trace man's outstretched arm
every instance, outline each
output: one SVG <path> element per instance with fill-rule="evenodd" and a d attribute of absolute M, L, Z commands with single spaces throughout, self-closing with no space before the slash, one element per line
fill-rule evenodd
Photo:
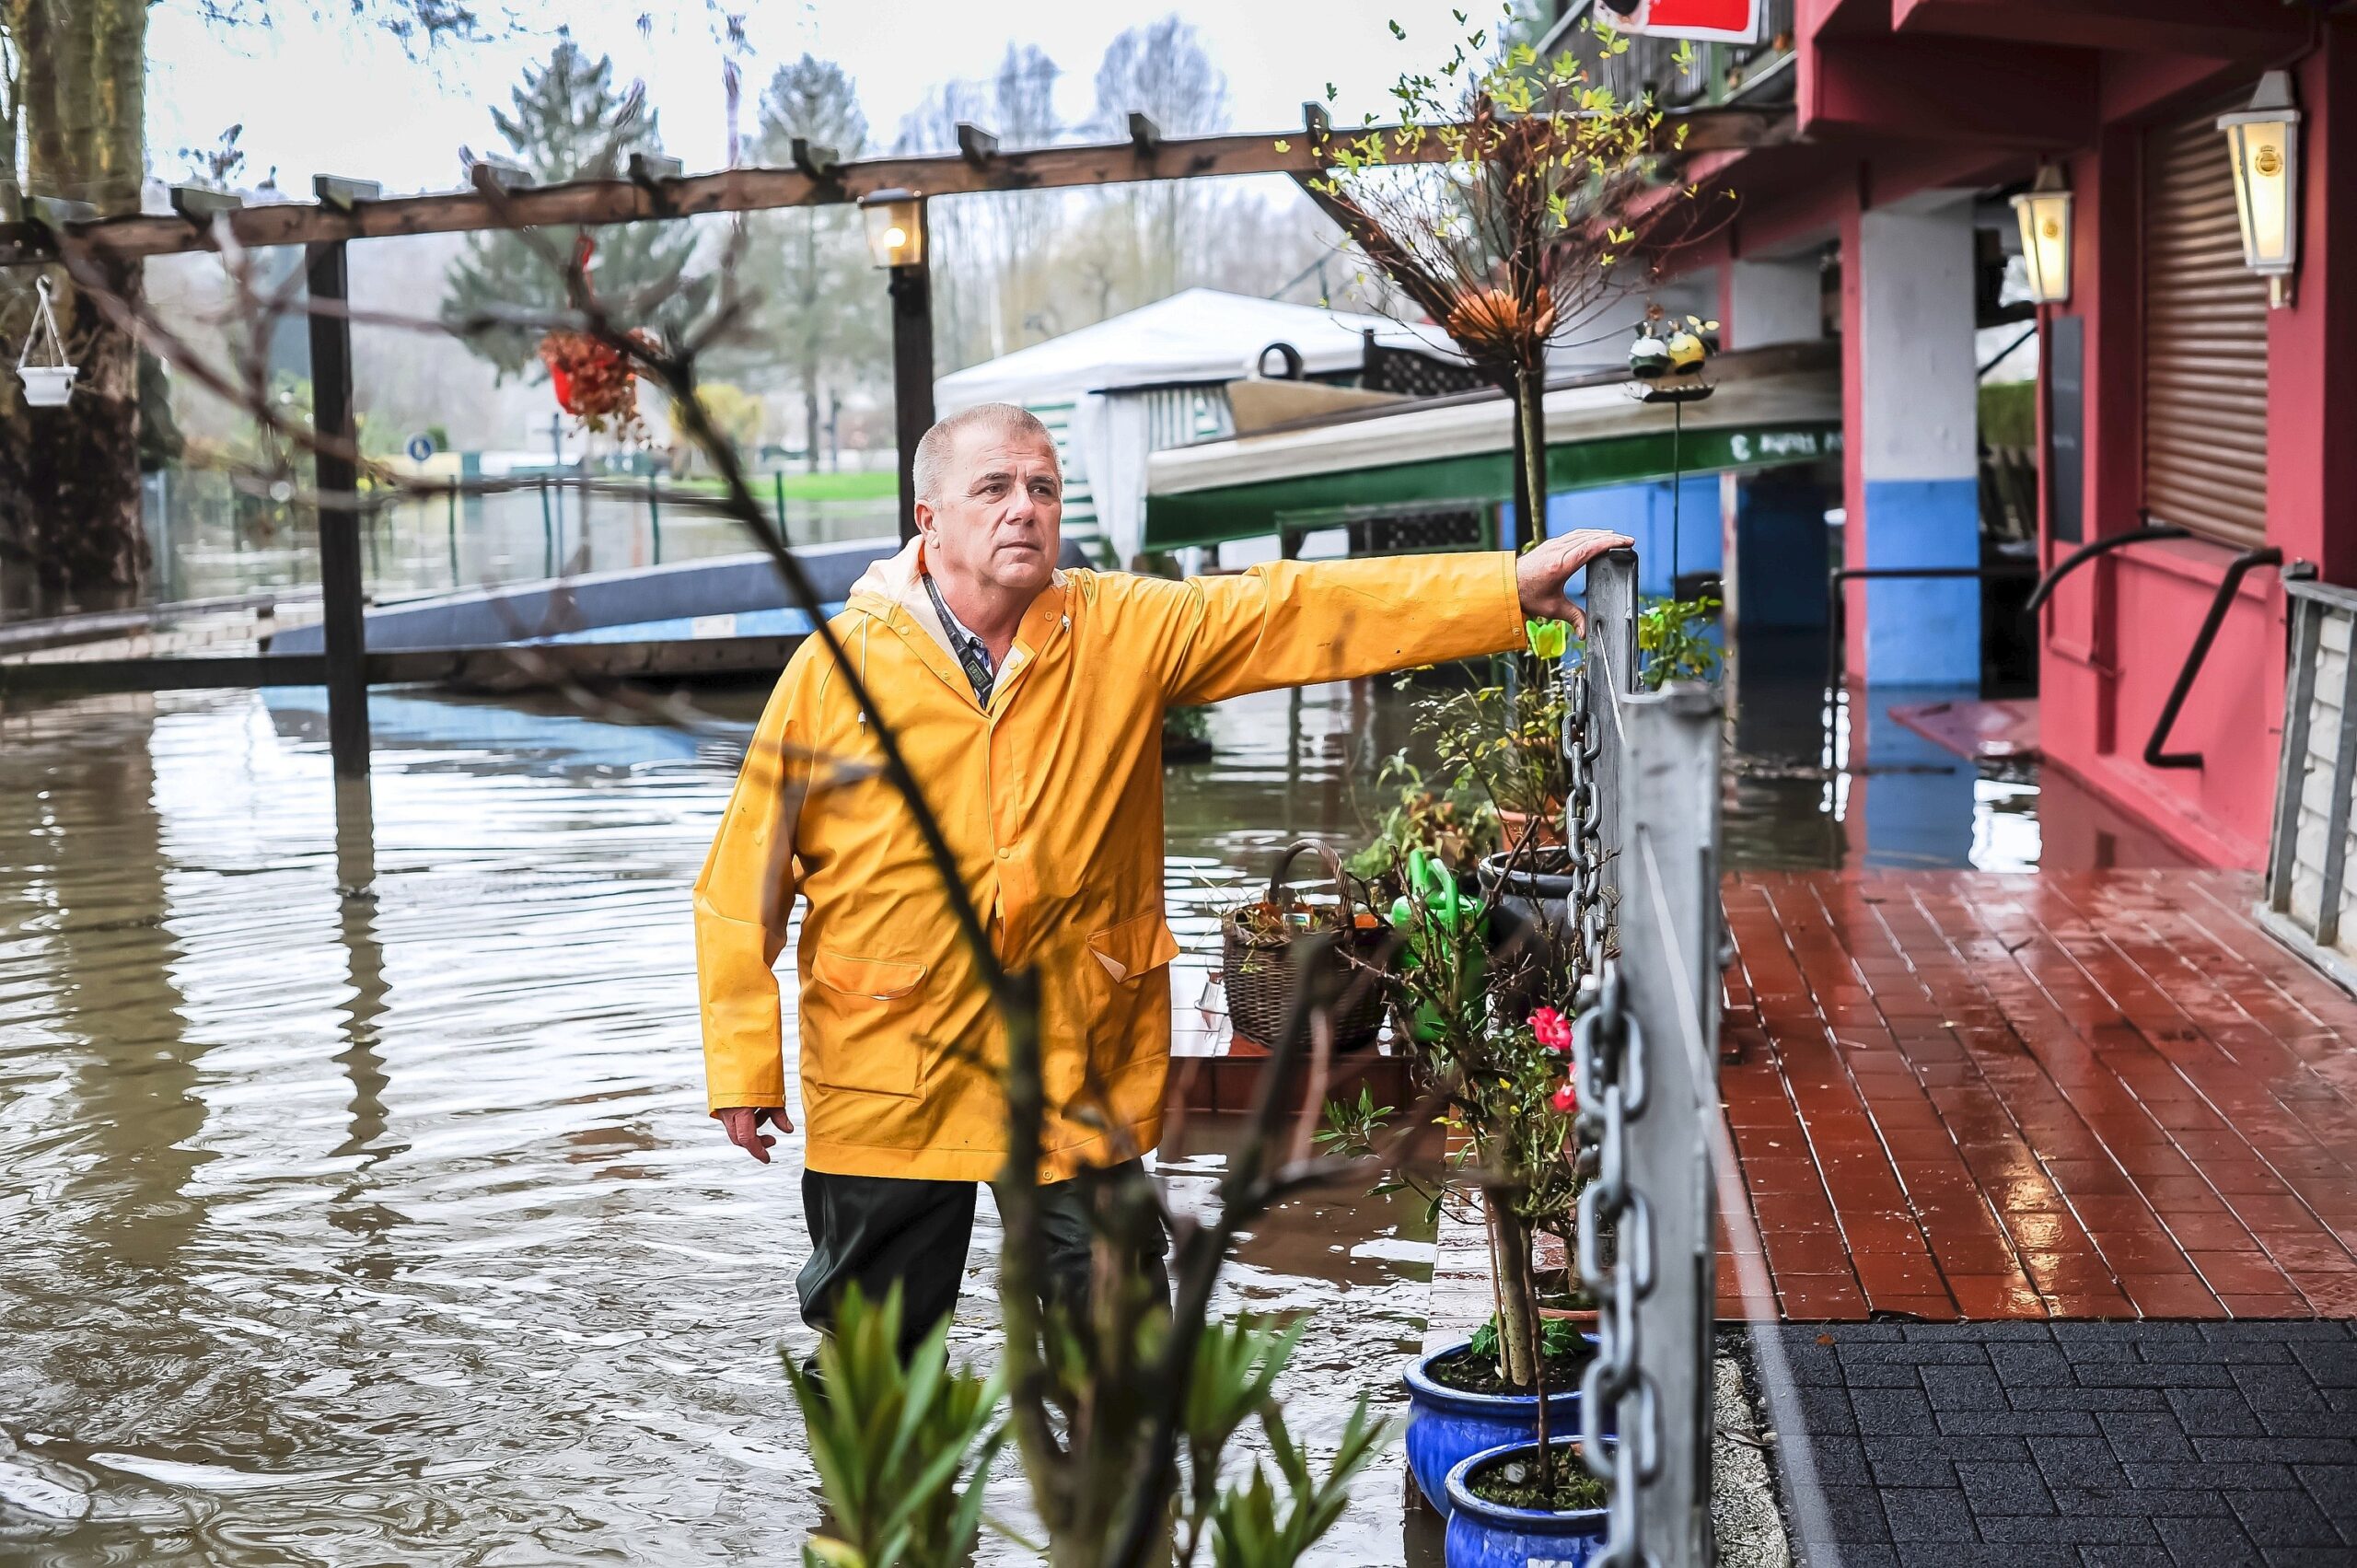
<path fill-rule="evenodd" d="M 1568 579 L 1596 557 L 1633 542 L 1626 536 L 1597 530 L 1580 530 L 1544 541 L 1519 556 L 1505 552 L 1390 557 L 1315 563 L 1271 563 L 1234 576 L 1190 580 L 1191 622 L 1180 640 L 1167 691 L 1172 703 L 1201 703 L 1271 688 L 1343 679 L 1506 651 L 1522 645 L 1526 618 L 1578 620 L 1563 591 Z"/>

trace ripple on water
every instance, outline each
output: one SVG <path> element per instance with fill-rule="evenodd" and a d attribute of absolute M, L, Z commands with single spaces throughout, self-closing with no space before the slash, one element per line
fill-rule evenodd
<path fill-rule="evenodd" d="M 814 1481 L 775 1356 L 780 1337 L 800 1343 L 791 1278 L 806 1248 L 790 1142 L 769 1168 L 726 1153 L 702 1111 L 687 898 L 730 781 L 691 735 L 478 704 L 378 696 L 371 809 L 340 814 L 318 735 L 315 693 L 94 699 L 0 721 L 0 1560 L 42 1564 L 683 1562 L 775 1559 L 818 1520 Z M 1216 915 L 1298 833 L 1359 837 L 1371 760 L 1403 742 L 1393 706 L 1361 687 L 1230 703 L 1215 715 L 1222 760 L 1170 780 L 1172 922 L 1197 959 L 1216 952 Z M 1258 1226 L 1224 1288 L 1222 1309 L 1317 1313 L 1286 1388 L 1296 1429 L 1329 1442 L 1364 1382 L 1393 1409 L 1392 1362 L 1419 1334 L 1423 1274 L 1412 1207 L 1346 1194 L 1294 1205 Z M 1364 1483 L 1324 1562 L 1397 1561 L 1401 1549 L 1396 1456 Z M 995 1223 L 985 1203 L 954 1340 L 963 1354 L 987 1353 Z M 1179 1202 L 1204 1203 L 1224 1159 L 1214 1140 L 1175 1159 Z M 1022 1482 L 1010 1471 L 993 1482 L 993 1506 L 1019 1515 Z M 1028 1560 L 1001 1541 L 985 1561 Z"/>

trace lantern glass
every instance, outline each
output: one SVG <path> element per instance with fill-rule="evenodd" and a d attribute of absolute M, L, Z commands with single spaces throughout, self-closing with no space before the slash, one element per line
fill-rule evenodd
<path fill-rule="evenodd" d="M 2071 284 L 2072 195 L 2067 190 L 2049 188 L 2041 180 L 2041 187 L 2012 198 L 2019 226 L 2028 293 L 2034 304 L 2061 303 L 2069 299 Z"/>
<path fill-rule="evenodd" d="M 2249 108 L 2220 117 L 2218 126 L 2227 136 L 2246 266 L 2264 275 L 2288 276 L 2296 265 L 2299 110 L 2293 105 L 2288 75 L 2280 71 L 2264 75 Z"/>
<path fill-rule="evenodd" d="M 872 264 L 881 268 L 919 265 L 923 261 L 924 230 L 921 197 L 908 191 L 895 189 L 876 192 L 862 199 L 861 204 Z"/>

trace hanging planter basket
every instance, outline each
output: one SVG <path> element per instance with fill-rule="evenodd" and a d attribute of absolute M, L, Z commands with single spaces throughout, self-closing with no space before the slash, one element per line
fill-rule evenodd
<path fill-rule="evenodd" d="M 68 362 L 52 312 L 50 281 L 45 276 L 36 281 L 38 298 L 34 320 L 17 366 L 28 404 L 34 408 L 59 408 L 67 404 L 79 368 Z"/>
<path fill-rule="evenodd" d="M 1266 896 L 1224 919 L 1222 981 L 1235 1033 L 1247 1040 L 1271 1047 L 1280 1040 L 1291 1007 L 1295 977 L 1289 951 L 1294 942 L 1323 924 L 1338 936 L 1329 958 L 1344 1002 L 1332 1018 L 1333 1044 L 1337 1050 L 1361 1049 L 1375 1040 L 1384 1015 L 1388 987 L 1367 969 L 1380 960 L 1389 928 L 1353 895 L 1351 881 L 1331 848 L 1318 841 L 1303 839 L 1283 852 L 1276 862 Z M 1295 857 L 1306 851 L 1318 855 L 1334 884 L 1338 901 L 1330 911 L 1300 904 L 1284 882 Z"/>
<path fill-rule="evenodd" d="M 560 408 L 592 431 L 629 434 L 639 424 L 635 369 L 630 358 L 615 347 L 586 332 L 552 331 L 539 343 L 539 354 L 549 372 L 552 392 Z M 635 332 L 632 337 L 651 351 L 655 344 Z"/>

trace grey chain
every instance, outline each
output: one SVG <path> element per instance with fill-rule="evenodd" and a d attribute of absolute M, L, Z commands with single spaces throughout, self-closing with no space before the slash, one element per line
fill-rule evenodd
<path fill-rule="evenodd" d="M 1639 1365 L 1638 1305 L 1655 1287 L 1653 1214 L 1644 1193 L 1631 1184 L 1628 1129 L 1646 1109 L 1643 1034 L 1625 1001 L 1618 960 L 1608 956 L 1608 912 L 1604 888 L 1600 797 L 1594 767 L 1602 749 L 1596 701 L 1611 699 L 1592 688 L 1585 661 L 1573 674 L 1566 737 L 1571 785 L 1566 811 L 1566 838 L 1572 849 L 1580 1010 L 1573 1030 L 1573 1063 L 1579 1110 L 1575 1122 L 1580 1167 L 1590 1177 L 1578 1202 L 1576 1265 L 1581 1282 L 1599 1309 L 1599 1348 L 1582 1379 L 1581 1446 L 1586 1468 L 1610 1488 L 1606 1547 L 1591 1562 L 1597 1568 L 1645 1568 L 1653 1562 L 1641 1538 L 1637 1492 L 1659 1473 L 1663 1445 L 1657 1388 Z M 1617 1243 L 1610 1265 L 1605 1260 L 1607 1235 Z"/>

